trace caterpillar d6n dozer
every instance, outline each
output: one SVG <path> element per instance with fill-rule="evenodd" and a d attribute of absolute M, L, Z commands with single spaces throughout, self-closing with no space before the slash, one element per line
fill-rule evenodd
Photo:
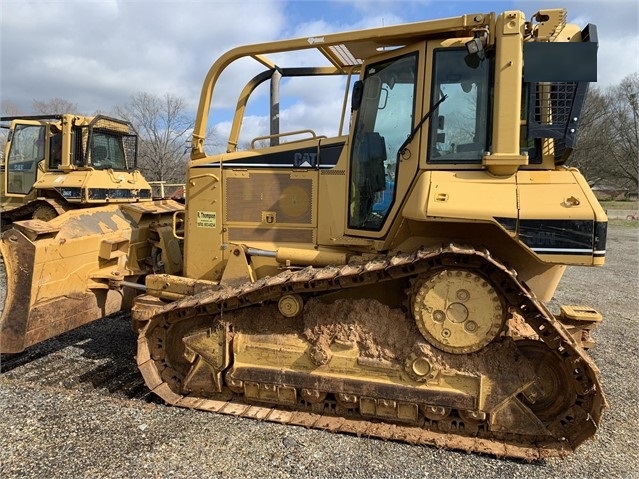
<path fill-rule="evenodd" d="M 595 365 L 586 352 L 593 344 L 590 332 L 602 317 L 585 306 L 564 306 L 552 313 L 547 305 L 567 265 L 596 266 L 604 263 L 607 218 L 579 171 L 563 166 L 572 148 L 588 82 L 596 80 L 597 29 L 567 24 L 565 10 L 540 10 L 529 22 L 521 11 L 481 14 L 239 47 L 218 58 L 206 76 L 197 114 L 187 178 L 185 211 L 174 222 L 183 226 L 183 274 L 146 274 L 145 293 L 135 298 L 132 316 L 139 335 L 137 361 L 148 387 L 169 404 L 290 424 L 525 459 L 566 455 L 595 433 L 606 405 Z M 278 111 L 280 82 L 294 92 L 319 93 L 332 91 L 317 87 L 322 78 L 332 86 L 340 78 L 344 88 L 337 135 L 325 136 L 304 124 L 281 133 Z M 211 156 L 203 152 L 208 115 L 222 72 L 239 60 L 245 65 L 252 59 L 265 70 L 248 79 L 238 98 L 225 153 Z M 271 133 L 253 140 L 249 149 L 239 150 L 241 126 L 255 110 L 249 100 L 271 84 Z M 11 248 L 11 237 L 4 236 L 3 249 Z M 16 231 L 14 244 L 26 240 Z"/>
<path fill-rule="evenodd" d="M 181 253 L 179 243 L 172 235 L 172 214 L 183 210 L 183 206 L 172 201 L 153 201 L 151 187 L 137 168 L 137 135 L 128 122 L 104 116 L 87 117 L 71 114 L 2 117 L 3 127 L 9 129 L 2 175 L 0 220 L 7 233 L 0 248 L 7 271 L 7 295 L 0 328 L 0 352 L 14 352 L 108 314 L 130 307 L 134 289 L 122 292 L 121 281 L 138 282 L 146 273 L 163 270 L 165 264 L 176 273 L 181 270 Z"/>
<path fill-rule="evenodd" d="M 107 204 L 151 201 L 151 187 L 137 169 L 137 136 L 128 122 L 100 115 L 92 117 L 69 114 L 52 115 L 0 117 L 2 127 L 9 130 L 5 153 L 6 163 L 2 170 L 0 218 L 4 229 L 14 221 L 36 219 L 47 221 L 70 209 L 83 208 Z"/>

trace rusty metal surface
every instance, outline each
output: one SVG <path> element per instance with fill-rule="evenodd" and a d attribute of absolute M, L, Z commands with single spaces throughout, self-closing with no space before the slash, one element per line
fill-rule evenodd
<path fill-rule="evenodd" d="M 151 235 L 171 223 L 172 213 L 183 210 L 183 205 L 172 201 L 159 200 L 141 205 L 113 205 L 72 210 L 49 221 L 27 220 L 14 223 L 0 238 L 0 252 L 3 256 L 7 274 L 6 297 L 0 321 L 0 353 L 18 353 L 30 346 L 131 306 L 133 290 L 121 288 L 122 280 L 136 281 L 138 277 L 152 271 L 145 260 L 151 257 L 152 248 L 158 248 L 160 234 Z M 180 247 L 172 254 L 163 242 L 162 260 L 181 269 Z M 140 216 L 134 219 L 129 215 L 133 210 Z"/>
<path fill-rule="evenodd" d="M 7 353 L 22 352 L 26 346 L 25 339 L 27 327 L 26 319 L 29 315 L 30 295 L 33 273 L 32 268 L 24 265 L 32 265 L 35 253 L 35 247 L 26 237 L 16 230 L 8 230 L 0 242 L 0 253 L 3 258 L 6 271 L 6 294 L 3 312 L 0 322 L 0 352 Z"/>
<path fill-rule="evenodd" d="M 239 288 L 205 292 L 168 305 L 142 328 L 139 335 L 137 362 L 148 387 L 169 404 L 289 424 L 297 424 L 320 429 L 437 446 L 528 460 L 568 454 L 596 432 L 603 411 L 607 405 L 600 385 L 598 369 L 561 324 L 516 278 L 516 274 L 484 252 L 452 245 L 438 250 L 425 250 L 353 267 L 307 268 L 297 272 L 288 271 Z M 180 389 L 181 379 L 170 363 L 171 349 L 181 342 L 181 338 L 161 336 L 169 327 L 209 318 L 213 319 L 221 313 L 280 298 L 285 293 L 330 291 L 387 281 L 397 278 L 408 278 L 443 266 L 466 267 L 480 270 L 494 281 L 509 307 L 521 315 L 548 348 L 562 359 L 560 366 L 567 376 L 576 395 L 575 401 L 546 421 L 549 436 L 542 440 L 513 432 L 485 433 L 481 436 L 467 435 L 460 431 L 442 432 L 434 421 L 423 427 L 408 426 L 365 419 L 361 417 L 349 418 L 318 414 L 298 403 L 296 412 L 281 408 L 250 405 L 237 393 L 225 398 L 199 397 L 195 394 L 183 395 Z M 153 338 L 157 333 L 166 340 L 160 344 Z"/>
<path fill-rule="evenodd" d="M 86 292 L 74 292 L 43 302 L 33 304 L 32 298 L 33 268 L 36 245 L 17 230 L 8 230 L 0 242 L 0 248 L 6 268 L 7 278 L 6 298 L 0 322 L 0 353 L 17 353 L 33 345 L 105 316 L 106 312 L 101 304 L 108 291 Z"/>

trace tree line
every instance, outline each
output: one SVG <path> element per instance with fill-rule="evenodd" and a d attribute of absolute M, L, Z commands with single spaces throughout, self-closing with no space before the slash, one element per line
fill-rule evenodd
<path fill-rule="evenodd" d="M 618 84 L 605 88 L 591 85 L 579 123 L 579 130 L 576 146 L 567 164 L 579 168 L 592 186 L 604 185 L 636 195 L 638 189 L 639 145 L 639 72 L 626 77 Z M 143 91 L 131 96 L 127 103 L 115 107 L 111 115 L 129 121 L 139 134 L 138 157 L 138 167 L 149 181 L 183 182 L 187 164 L 194 119 L 183 98 L 169 94 L 158 96 Z M 56 98 L 46 101 L 34 100 L 30 114 L 78 113 L 77 105 L 64 99 Z M 3 115 L 15 115 L 22 114 L 16 107 L 5 101 L 0 106 Z M 214 135 L 208 134 L 208 145 L 215 145 Z"/>
<path fill-rule="evenodd" d="M 592 186 L 601 185 L 636 195 L 638 190 L 639 152 L 639 72 L 626 77 L 618 84 L 603 89 L 591 84 L 580 120 L 576 146 L 567 164 L 579 168 Z"/>

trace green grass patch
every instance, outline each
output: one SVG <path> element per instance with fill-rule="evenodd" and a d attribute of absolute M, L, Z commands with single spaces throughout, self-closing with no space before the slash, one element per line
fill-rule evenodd
<path fill-rule="evenodd" d="M 604 210 L 609 209 L 635 210 L 637 210 L 639 206 L 639 201 L 600 201 L 601 206 Z"/>
<path fill-rule="evenodd" d="M 608 221 L 608 222 L 611 227 L 630 228 L 639 228 L 639 221 L 626 220 L 616 219 L 612 219 Z"/>

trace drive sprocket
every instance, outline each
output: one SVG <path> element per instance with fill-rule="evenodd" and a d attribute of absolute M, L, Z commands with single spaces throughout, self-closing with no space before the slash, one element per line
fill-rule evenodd
<path fill-rule="evenodd" d="M 411 310 L 421 333 L 430 344 L 441 350 L 456 354 L 466 354 L 478 351 L 488 344 L 500 333 L 505 321 L 505 311 L 498 293 L 488 280 L 474 272 L 455 268 L 446 268 L 427 276 L 421 277 L 413 284 Z"/>

